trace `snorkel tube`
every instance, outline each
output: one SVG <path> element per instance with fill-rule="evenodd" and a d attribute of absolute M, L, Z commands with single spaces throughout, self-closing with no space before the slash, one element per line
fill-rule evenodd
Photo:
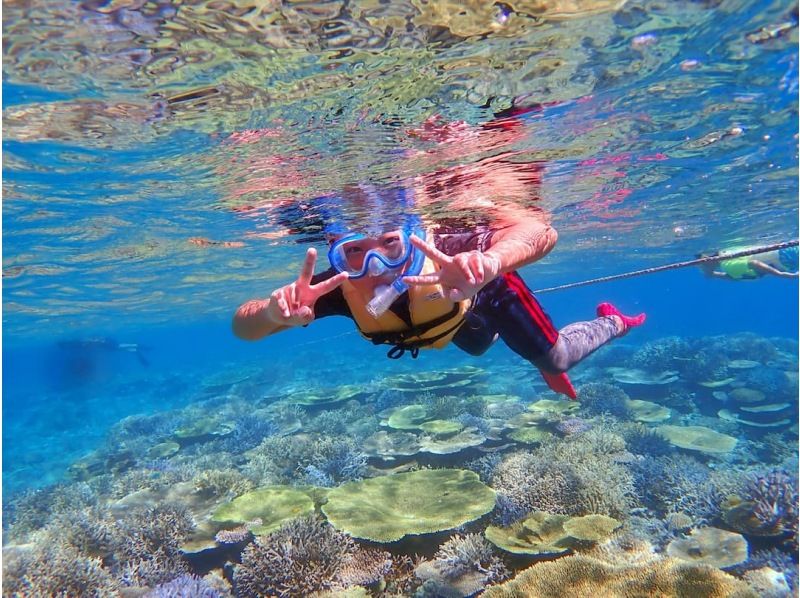
<path fill-rule="evenodd" d="M 408 269 L 402 273 L 389 285 L 377 287 L 373 298 L 366 306 L 366 310 L 373 318 L 377 319 L 385 313 L 389 308 L 402 294 L 408 290 L 408 285 L 403 279 L 404 276 L 416 276 L 421 272 L 425 257 L 423 253 L 414 247 L 412 250 L 412 260 Z"/>

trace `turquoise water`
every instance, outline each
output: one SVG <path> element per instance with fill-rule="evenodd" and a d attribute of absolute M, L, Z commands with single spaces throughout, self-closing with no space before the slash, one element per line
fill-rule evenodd
<path fill-rule="evenodd" d="M 7 595 L 75 595 L 67 581 L 47 577 L 35 563 L 78 561 L 98 570 L 85 595 L 111 595 L 126 587 L 152 588 L 185 574 L 220 573 L 208 595 L 272 595 L 241 580 L 273 575 L 255 547 L 270 547 L 269 534 L 249 537 L 238 575 L 225 561 L 236 560 L 246 544 L 207 543 L 203 560 L 185 545 L 223 503 L 263 485 L 330 487 L 419 468 L 472 470 L 500 497 L 492 512 L 424 534 L 371 542 L 313 497 L 317 514 L 331 522 L 306 534 L 346 534 L 342 562 L 371 547 L 367 578 L 347 578 L 335 567 L 305 591 L 287 580 L 286 596 L 361 585 L 375 595 L 470 595 L 540 563 L 542 556 L 515 554 L 485 539 L 487 526 L 518 524 L 533 510 L 575 516 L 599 513 L 619 520 L 613 549 L 583 539 L 568 551 L 622 567 L 624 538 L 651 543 L 655 554 L 673 554 L 690 529 L 710 526 L 740 535 L 749 544 L 750 558 L 721 568 L 766 595 L 751 571 L 768 565 L 784 576 L 789 594 L 796 591 L 796 503 L 798 280 L 770 277 L 732 283 L 689 268 L 539 295 L 557 327 L 592 318 L 597 303 L 610 300 L 629 313 L 647 312 L 647 324 L 592 355 L 569 372 L 579 392 L 579 410 L 543 421 L 544 439 L 522 441 L 508 421 L 541 399 L 554 400 L 535 369 L 500 343 L 478 358 L 449 347 L 394 361 L 360 338 L 347 318 L 327 318 L 252 344 L 234 338 L 229 325 L 237 306 L 292 281 L 310 244 L 326 252 L 316 224 L 297 208 L 357 186 L 404 187 L 429 194 L 424 216 L 431 221 L 452 216 L 452 200 L 500 199 L 520 210 L 544 209 L 558 232 L 558 244 L 547 257 L 520 270 L 532 290 L 671 263 L 728 248 L 784 242 L 798 238 L 797 7 L 787 2 L 604 2 L 449 4 L 439 2 L 246 4 L 131 2 L 8 3 L 4 8 L 3 117 L 3 492 Z M 427 416 L 502 430 L 447 456 L 423 450 L 393 457 L 369 448 L 376 435 L 388 430 L 391 409 L 424 404 Z M 736 448 L 718 453 L 662 446 L 635 426 L 702 426 L 737 439 Z M 572 468 L 584 497 L 589 489 L 625 500 L 581 503 L 521 485 L 519 477 L 540 476 L 544 460 Z M 190 521 L 135 551 L 118 538 L 143 527 L 137 508 L 176 505 L 190 510 Z M 754 479 L 778 495 L 786 512 L 775 530 L 743 525 L 727 495 L 758 504 Z M 647 467 L 694 472 L 673 483 L 712 489 L 681 501 L 662 490 L 645 491 Z M 612 398 L 620 393 L 670 409 L 668 420 L 643 422 Z M 446 559 L 444 545 L 468 536 L 484 558 L 465 564 Z M 660 385 L 621 382 L 613 367 L 655 375 L 674 370 L 679 379 Z M 581 471 L 596 460 L 615 462 L 609 476 L 589 483 Z M 574 416 L 588 423 L 596 436 L 571 436 L 557 425 Z M 307 394 L 355 393 L 342 403 L 301 404 Z M 184 430 L 211 416 L 220 430 L 186 440 Z M 41 549 L 66 516 L 71 532 L 43 557 Z M 763 427 L 732 421 L 757 412 Z M 624 442 L 601 448 L 600 431 Z M 152 447 L 177 442 L 166 457 Z M 428 560 L 411 566 L 404 559 L 416 554 Z M 170 487 L 188 488 L 180 497 L 165 494 Z M 126 527 L 109 524 L 110 512 Z"/>

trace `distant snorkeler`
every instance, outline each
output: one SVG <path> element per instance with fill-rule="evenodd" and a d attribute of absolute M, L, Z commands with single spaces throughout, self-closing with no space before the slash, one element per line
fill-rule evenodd
<path fill-rule="evenodd" d="M 363 336 L 374 343 L 392 345 L 387 355 L 397 359 L 407 352 L 416 358 L 420 349 L 442 348 L 451 342 L 470 355 L 482 355 L 499 337 L 515 352 L 538 368 L 551 389 L 575 399 L 577 394 L 565 372 L 600 347 L 643 323 L 646 315 L 626 316 L 608 302 L 597 306 L 595 319 L 557 329 L 516 270 L 546 256 L 556 244 L 557 234 L 543 210 L 502 209 L 499 204 L 481 199 L 477 204 L 493 213 L 491 224 L 482 221 L 476 209 L 467 223 L 451 222 L 426 225 L 414 212 L 414 188 L 379 188 L 361 184 L 332 199 L 327 209 L 326 233 L 330 268 L 315 276 L 317 251 L 309 247 L 299 278 L 275 290 L 266 298 L 247 301 L 238 308 L 233 319 L 233 333 L 244 340 L 256 340 L 295 326 L 305 326 L 317 318 L 340 315 L 351 318 Z M 519 171 L 529 181 L 531 172 L 497 169 L 490 176 L 511 176 Z M 343 206 L 361 207 L 359 222 L 344 212 Z M 484 194 L 493 191 L 491 182 L 477 184 Z"/>
<path fill-rule="evenodd" d="M 798 246 L 792 246 L 768 252 L 704 263 L 700 267 L 707 276 L 731 280 L 752 280 L 761 278 L 768 275 L 784 278 L 798 278 Z M 735 247 L 710 255 L 717 256 L 722 256 L 726 254 L 749 249 L 748 247 Z M 698 258 L 707 257 L 701 253 Z"/>
<path fill-rule="evenodd" d="M 146 367 L 150 364 L 144 353 L 152 348 L 134 343 L 119 343 L 115 339 L 108 337 L 98 337 L 100 338 L 76 339 L 60 341 L 57 344 L 60 349 L 67 351 L 73 354 L 77 352 L 81 355 L 85 355 L 94 351 L 99 351 L 108 353 L 119 352 L 126 352 L 135 354 L 140 364 Z"/>

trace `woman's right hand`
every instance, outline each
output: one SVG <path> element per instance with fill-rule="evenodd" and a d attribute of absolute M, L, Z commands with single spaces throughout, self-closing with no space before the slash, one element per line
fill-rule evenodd
<path fill-rule="evenodd" d="M 314 307 L 318 299 L 341 285 L 348 277 L 348 273 L 340 273 L 315 285 L 310 284 L 315 269 L 317 254 L 316 249 L 308 248 L 300 275 L 297 280 L 274 291 L 270 296 L 266 311 L 267 318 L 278 326 L 291 326 L 306 325 L 315 319 Z"/>

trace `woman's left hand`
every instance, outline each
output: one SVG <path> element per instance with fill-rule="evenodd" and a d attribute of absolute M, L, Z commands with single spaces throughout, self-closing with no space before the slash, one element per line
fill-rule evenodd
<path fill-rule="evenodd" d="M 476 295 L 479 290 L 498 276 L 501 270 L 500 260 L 494 256 L 478 251 L 469 251 L 450 256 L 443 253 L 431 244 L 412 234 L 410 240 L 413 245 L 441 268 L 437 272 L 429 274 L 403 277 L 403 281 L 411 285 L 441 284 L 447 298 L 455 302 L 471 298 Z"/>

